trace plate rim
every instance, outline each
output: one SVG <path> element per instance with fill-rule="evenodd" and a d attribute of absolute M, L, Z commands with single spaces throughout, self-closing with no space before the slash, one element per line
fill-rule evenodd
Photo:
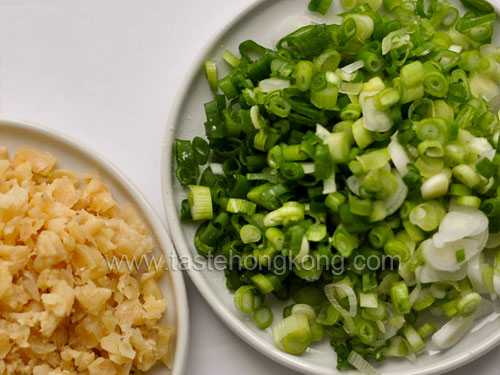
<path fill-rule="evenodd" d="M 214 50 L 218 42 L 230 29 L 238 24 L 246 15 L 264 4 L 268 0 L 253 0 L 241 8 L 217 29 L 196 55 L 182 79 L 169 112 L 163 139 L 160 171 L 161 177 L 163 203 L 169 231 L 176 251 L 179 257 L 187 257 L 188 263 L 193 263 L 193 256 L 182 232 L 180 220 L 176 210 L 170 209 L 175 206 L 173 187 L 174 180 L 170 169 L 173 163 L 173 148 L 175 131 L 184 101 L 204 62 L 210 55 L 210 51 Z M 299 357 L 291 356 L 278 350 L 269 350 L 269 348 L 276 349 L 273 345 L 258 339 L 248 326 L 236 318 L 236 311 L 232 312 L 223 305 L 217 304 L 217 297 L 203 277 L 201 273 L 191 267 L 184 267 L 191 280 L 205 301 L 213 311 L 235 335 L 266 357 L 290 369 L 306 374 L 312 374 L 311 370 L 318 375 L 336 375 L 349 374 L 345 372 L 324 372 L 322 367 L 301 361 Z M 500 331 L 497 335 L 476 345 L 475 350 L 469 351 L 461 356 L 413 373 L 411 375 L 437 375 L 457 369 L 486 354 L 500 345 Z M 497 16 L 500 12 L 500 0 L 491 0 Z M 393 375 L 397 373 L 389 372 L 382 374 Z"/>
<path fill-rule="evenodd" d="M 79 152 L 93 162 L 100 168 L 113 177 L 133 199 L 133 203 L 143 211 L 153 230 L 160 249 L 168 261 L 178 262 L 177 253 L 164 224 L 161 221 L 159 216 L 137 186 L 109 160 L 99 152 L 56 129 L 46 127 L 30 121 L 8 117 L 0 117 L 0 128 L 9 127 L 19 129 L 25 129 L 61 143 Z M 172 280 L 172 288 L 175 300 L 176 316 L 175 337 L 175 351 L 172 370 L 172 375 L 183 375 L 186 367 L 189 344 L 189 311 L 186 290 L 182 272 L 176 267 L 171 266 L 169 270 Z"/>

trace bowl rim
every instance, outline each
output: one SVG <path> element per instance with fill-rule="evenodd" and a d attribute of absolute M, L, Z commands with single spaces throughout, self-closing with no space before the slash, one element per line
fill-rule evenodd
<path fill-rule="evenodd" d="M 99 167 L 114 178 L 133 199 L 132 203 L 140 209 L 149 223 L 159 246 L 159 250 L 164 253 L 167 261 L 178 262 L 177 254 L 165 226 L 144 195 L 130 179 L 121 172 L 116 166 L 100 153 L 79 141 L 57 130 L 28 121 L 13 118 L 1 117 L 0 126 L 6 126 L 18 129 L 22 129 L 39 134 L 47 138 L 63 144 L 87 157 Z M 179 268 L 169 265 L 169 272 L 171 276 L 172 286 L 175 302 L 176 317 L 175 334 L 175 351 L 173 359 L 172 375 L 183 375 L 186 367 L 189 342 L 189 311 L 186 290 L 182 273 Z"/>
<path fill-rule="evenodd" d="M 192 84 L 202 69 L 203 63 L 228 31 L 235 26 L 249 13 L 254 11 L 268 1 L 266 0 L 250 0 L 252 1 L 241 8 L 217 29 L 202 48 L 198 52 L 190 65 L 181 82 L 169 113 L 162 144 L 161 175 L 163 202 L 168 225 L 168 229 L 179 257 L 186 259 L 189 263 L 193 262 L 193 256 L 181 229 L 180 220 L 175 208 L 175 201 L 173 185 L 176 181 L 171 170 L 174 152 L 173 148 L 176 125 L 179 121 L 182 106 Z M 215 313 L 233 333 L 263 355 L 288 368 L 309 375 L 313 369 L 314 374 L 331 375 L 331 372 L 326 373 L 317 365 L 306 363 L 298 357 L 292 356 L 280 351 L 268 342 L 264 342 L 251 332 L 250 328 L 236 317 L 236 309 L 233 313 L 223 305 L 217 303 L 218 298 L 209 286 L 200 272 L 186 265 L 183 260 L 184 268 L 200 294 Z M 413 373 L 411 375 L 436 375 L 454 370 L 482 356 L 500 345 L 500 332 L 496 337 L 486 340 L 475 346 L 474 350 L 469 351 L 461 356 Z M 500 0 L 490 1 L 498 15 L 500 12 Z M 337 375 L 342 375 L 347 373 L 338 371 Z M 393 371 L 386 375 L 396 375 Z"/>

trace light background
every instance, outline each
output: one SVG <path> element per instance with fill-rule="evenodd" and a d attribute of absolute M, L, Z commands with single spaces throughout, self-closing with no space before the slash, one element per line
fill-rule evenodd
<path fill-rule="evenodd" d="M 219 28 L 252 0 L 5 0 L 0 0 L 0 117 L 28 120 L 58 130 L 77 139 L 104 155 L 135 182 L 153 205 L 164 221 L 160 179 L 160 153 L 165 124 L 177 90 L 191 63 L 202 47 Z M 191 314 L 191 333 L 187 375 L 292 375 L 296 373 L 270 361 L 247 345 L 224 326 L 207 305 L 186 276 Z M 500 375 L 500 349 L 497 348 L 477 361 L 451 373 L 455 375 Z"/>

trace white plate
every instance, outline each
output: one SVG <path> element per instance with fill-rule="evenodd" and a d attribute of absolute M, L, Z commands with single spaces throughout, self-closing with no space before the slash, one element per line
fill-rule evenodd
<path fill-rule="evenodd" d="M 135 208 L 148 227 L 150 233 L 156 244 L 154 252 L 158 256 L 162 255 L 168 262 L 170 271 L 166 271 L 158 283 L 168 303 L 167 314 L 164 323 L 171 325 L 176 329 L 174 363 L 172 371 L 166 369 L 162 366 L 157 366 L 147 373 L 153 375 L 166 374 L 173 375 L 183 375 L 187 356 L 189 331 L 188 324 L 189 315 L 185 287 L 181 272 L 176 265 L 177 257 L 165 228 L 157 215 L 134 185 L 110 163 L 93 151 L 78 144 L 73 140 L 44 128 L 23 122 L 16 121 L 0 120 L 0 146 L 6 146 L 11 157 L 19 147 L 24 146 L 51 153 L 58 159 L 57 168 L 69 169 L 81 174 L 87 171 L 96 170 L 110 188 L 115 199 L 121 205 L 129 203 Z"/>
<path fill-rule="evenodd" d="M 173 163 L 173 143 L 176 138 L 191 139 L 197 135 L 204 136 L 204 128 L 205 116 L 202 104 L 213 99 L 202 68 L 205 59 L 217 60 L 219 70 L 227 65 L 220 59 L 225 49 L 235 52 L 242 41 L 252 39 L 265 46 L 270 47 L 282 36 L 300 26 L 314 22 L 324 23 L 325 19 L 310 14 L 307 10 L 307 0 L 276 0 L 272 1 L 258 0 L 243 11 L 217 33 L 195 61 L 179 92 L 166 129 L 162 158 L 162 178 L 165 209 L 170 231 L 179 256 L 193 282 L 207 302 L 223 321 L 239 336 L 249 344 L 268 357 L 292 369 L 309 374 L 325 375 L 340 374 L 336 367 L 336 355 L 327 340 L 313 345 L 301 356 L 294 356 L 281 352 L 274 346 L 270 329 L 262 331 L 257 328 L 250 316 L 238 312 L 233 303 L 233 294 L 226 290 L 224 272 L 209 270 L 200 266 L 200 262 L 193 244 L 195 226 L 182 224 L 178 217 L 181 202 L 187 195 L 187 191 L 176 181 Z M 455 346 L 447 351 L 434 355 L 422 354 L 413 364 L 406 360 L 389 359 L 377 366 L 384 375 L 413 375 L 436 374 L 451 370 L 469 362 L 490 350 L 500 343 L 500 320 L 490 321 L 486 318 L 476 323 L 476 328 Z M 333 6 L 326 18 L 326 22 L 334 22 L 339 8 L 338 2 L 333 2 Z M 281 308 L 274 306 L 275 321 L 281 318 Z M 341 374 L 355 374 L 351 371 L 342 371 Z M 500 24 L 496 22 L 496 31 L 500 30 Z M 498 1 L 494 5 L 498 9 Z"/>

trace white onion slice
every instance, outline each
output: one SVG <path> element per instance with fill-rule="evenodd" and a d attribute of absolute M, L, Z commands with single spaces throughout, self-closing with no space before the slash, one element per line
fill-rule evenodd
<path fill-rule="evenodd" d="M 250 108 L 250 118 L 254 128 L 259 129 L 261 128 L 261 119 L 259 106 L 255 105 Z"/>
<path fill-rule="evenodd" d="M 295 261 L 299 263 L 302 263 L 303 258 L 307 256 L 308 255 L 310 250 L 309 241 L 308 241 L 306 236 L 304 235 L 302 238 L 300 250 L 298 254 L 296 256 L 294 260 Z"/>
<path fill-rule="evenodd" d="M 222 164 L 218 163 L 211 163 L 210 166 L 211 169 L 214 174 L 224 175 L 224 170 L 223 172 Z"/>
<path fill-rule="evenodd" d="M 498 105 L 498 101 L 500 96 L 500 88 L 498 84 L 493 80 L 484 74 L 478 73 L 473 73 L 471 79 L 469 80 L 471 92 L 474 96 L 481 97 L 488 101 L 490 105 L 493 110 L 497 109 Z"/>
<path fill-rule="evenodd" d="M 487 293 L 488 291 L 483 279 L 481 267 L 482 259 L 482 253 L 480 253 L 475 256 L 469 260 L 467 270 L 467 274 L 473 288 L 473 290 L 479 293 Z"/>
<path fill-rule="evenodd" d="M 400 262 L 398 272 L 401 277 L 408 286 L 412 286 L 418 284 L 415 276 L 415 272 L 414 271 L 410 269 L 410 262 Z M 414 243 L 411 243 L 405 242 L 410 249 L 411 252 L 413 252 L 415 248 Z"/>
<path fill-rule="evenodd" d="M 493 148 L 488 150 L 483 151 L 480 155 L 482 158 L 486 158 L 492 161 L 496 153 L 496 152 Z"/>
<path fill-rule="evenodd" d="M 475 313 L 467 317 L 456 316 L 449 321 L 432 336 L 432 342 L 438 349 L 445 349 L 450 347 L 457 343 L 470 329 L 474 320 L 484 316 L 489 315 L 485 320 L 474 327 L 470 332 L 474 332 L 482 328 L 486 322 L 495 320 L 498 316 L 498 314 L 492 314 L 495 310 L 495 306 L 492 302 L 482 299 Z"/>
<path fill-rule="evenodd" d="M 316 134 L 319 138 L 323 139 L 327 137 L 327 136 L 331 134 L 326 128 L 319 124 L 317 124 L 316 127 Z"/>
<path fill-rule="evenodd" d="M 413 305 L 418 299 L 422 291 L 422 288 L 420 283 L 418 283 L 412 291 L 409 296 L 410 306 L 414 306 Z"/>
<path fill-rule="evenodd" d="M 352 73 L 348 73 L 341 69 L 342 68 L 337 68 L 335 72 L 342 80 L 346 82 L 350 82 L 354 80 L 356 77 L 356 72 Z"/>
<path fill-rule="evenodd" d="M 393 303 L 384 303 L 386 308 L 388 316 L 386 325 L 386 332 L 378 338 L 378 343 L 382 344 L 387 340 L 397 335 L 398 331 L 404 326 L 405 322 L 404 316 L 396 313 L 392 304 Z"/>
<path fill-rule="evenodd" d="M 352 175 L 353 176 L 348 177 L 346 181 L 346 183 L 351 192 L 358 196 L 360 196 L 360 188 L 362 184 L 363 181 L 362 178 Z"/>
<path fill-rule="evenodd" d="M 432 176 L 423 183 L 420 188 L 422 197 L 424 200 L 433 199 L 445 195 L 448 190 L 450 179 L 448 175 L 444 172 L 441 172 Z"/>
<path fill-rule="evenodd" d="M 441 288 L 438 285 L 434 284 L 429 288 L 430 295 L 437 299 L 441 299 L 446 297 L 446 290 Z"/>
<path fill-rule="evenodd" d="M 263 92 L 268 93 L 278 90 L 282 90 L 290 87 L 291 85 L 290 81 L 285 79 L 279 78 L 269 78 L 267 79 L 261 80 L 259 83 L 259 87 Z"/>
<path fill-rule="evenodd" d="M 465 257 L 464 261 L 467 261 L 479 253 L 484 249 L 487 240 L 488 232 L 486 228 L 484 231 L 474 236 L 455 241 L 456 242 L 448 243 L 447 242 L 446 247 L 450 247 L 453 252 L 455 253 L 463 248 Z"/>
<path fill-rule="evenodd" d="M 349 354 L 347 358 L 347 361 L 360 372 L 365 375 L 382 375 L 379 371 L 374 368 L 370 363 L 366 361 L 363 357 L 353 350 Z"/>
<path fill-rule="evenodd" d="M 396 190 L 390 197 L 383 201 L 383 204 L 386 211 L 387 216 L 391 215 L 399 209 L 404 202 L 406 198 L 408 193 L 408 189 L 404 182 L 398 173 L 392 173 L 396 178 L 398 182 L 398 186 Z"/>
<path fill-rule="evenodd" d="M 476 311 L 474 314 L 475 319 L 488 315 L 494 312 L 498 312 L 498 309 L 499 305 L 484 298 L 483 298 Z"/>
<path fill-rule="evenodd" d="M 312 162 L 302 162 L 300 164 L 305 174 L 310 174 L 315 172 L 315 164 Z"/>
<path fill-rule="evenodd" d="M 475 208 L 463 206 L 455 206 L 452 211 L 447 213 L 439 225 L 439 230 L 433 237 L 434 244 L 438 247 L 443 247 L 445 243 L 455 241 L 467 237 L 474 236 L 482 232 L 488 228 L 488 219 L 483 212 Z"/>
<path fill-rule="evenodd" d="M 456 259 L 456 253 L 451 246 L 447 246 L 442 248 L 439 248 L 435 246 L 432 240 L 425 240 L 421 245 L 422 252 L 421 253 L 427 265 L 439 271 L 451 272 L 457 271 L 461 268 Z"/>
<path fill-rule="evenodd" d="M 377 327 L 381 333 L 385 333 L 386 332 L 386 328 L 384 323 L 382 321 L 378 320 L 374 323 L 376 323 Z"/>
<path fill-rule="evenodd" d="M 480 50 L 481 55 L 486 58 L 495 57 L 498 52 L 498 51 L 497 47 L 496 47 L 491 44 L 485 44 L 481 45 L 479 50 Z"/>
<path fill-rule="evenodd" d="M 382 53 L 383 55 L 387 54 L 390 50 L 394 48 L 398 48 L 403 45 L 410 43 L 410 36 L 406 29 L 401 29 L 392 32 L 383 38 L 382 43 Z"/>
<path fill-rule="evenodd" d="M 426 56 L 432 52 L 432 49 L 425 49 L 424 51 L 420 53 L 420 56 Z"/>
<path fill-rule="evenodd" d="M 334 72 L 330 71 L 326 71 L 328 72 L 325 72 L 325 77 L 327 82 L 337 86 L 342 82 L 341 78 Z"/>
<path fill-rule="evenodd" d="M 452 45 L 447 49 L 453 52 L 459 53 L 463 50 L 463 46 L 459 45 Z"/>
<path fill-rule="evenodd" d="M 398 142 L 397 137 L 397 131 L 392 138 L 388 146 L 388 150 L 391 156 L 393 162 L 400 175 L 404 176 L 407 174 L 408 170 L 407 166 L 410 161 L 410 159 L 404 147 Z"/>
<path fill-rule="evenodd" d="M 329 284 L 325 286 L 324 291 L 326 296 L 335 309 L 343 316 L 354 317 L 357 313 L 357 298 L 355 293 L 353 289 L 348 285 L 339 283 Z M 349 311 L 345 310 L 339 303 L 336 298 L 334 294 L 334 288 L 339 288 L 347 295 L 349 303 Z"/>
<path fill-rule="evenodd" d="M 376 105 L 376 98 L 373 96 L 378 92 L 372 92 L 368 93 L 360 93 L 360 104 L 362 108 L 363 116 L 364 120 L 363 122 L 363 126 L 370 131 L 383 132 L 390 130 L 393 125 L 393 120 L 390 111 L 387 110 L 383 111 L 378 109 Z M 366 95 L 369 94 L 370 96 Z"/>
<path fill-rule="evenodd" d="M 491 162 L 496 152 L 486 138 L 480 137 L 471 136 L 467 144 L 469 151 L 480 156 L 487 157 Z"/>
<path fill-rule="evenodd" d="M 463 265 L 459 270 L 453 272 L 443 271 L 437 270 L 427 264 L 417 268 L 416 272 L 417 280 L 421 283 L 431 283 L 445 281 L 458 281 L 463 279 L 467 274 L 467 266 Z"/>
<path fill-rule="evenodd" d="M 495 248 L 500 246 L 500 233 L 489 233 L 488 239 L 486 244 L 485 247 L 489 249 L 491 248 Z"/>
<path fill-rule="evenodd" d="M 471 326 L 474 320 L 475 316 L 474 314 L 467 317 L 458 316 L 453 318 L 449 321 L 435 333 L 432 337 L 432 342 L 437 348 L 442 349 L 447 349 L 455 344 L 467 333 Z"/>
<path fill-rule="evenodd" d="M 342 82 L 339 87 L 339 93 L 341 93 L 353 95 L 358 95 L 363 87 L 363 83 L 356 83 Z"/>
<path fill-rule="evenodd" d="M 488 232 L 487 229 L 481 233 L 471 237 L 461 239 L 451 242 L 445 243 L 443 247 L 437 247 L 433 240 L 427 240 L 422 243 L 422 255 L 428 265 L 437 270 L 451 272 L 458 271 L 463 264 L 475 256 L 483 250 L 487 239 Z M 464 254 L 463 260 L 460 262 L 457 261 L 457 252 L 463 250 Z"/>
<path fill-rule="evenodd" d="M 474 236 L 470 237 L 470 240 L 475 241 L 480 252 L 481 251 L 486 248 L 486 245 L 487 241 L 488 243 L 489 233 L 488 229 L 487 227 L 484 231 Z M 466 251 L 466 259 L 470 259 L 473 255 L 469 256 Z"/>
<path fill-rule="evenodd" d="M 335 172 L 332 172 L 328 178 L 323 181 L 323 189 L 322 194 L 328 194 L 333 193 L 337 191 L 336 180 Z"/>
<path fill-rule="evenodd" d="M 350 74 L 355 72 L 364 67 L 364 63 L 363 60 L 358 60 L 354 62 L 341 68 L 342 71 L 348 74 Z"/>

